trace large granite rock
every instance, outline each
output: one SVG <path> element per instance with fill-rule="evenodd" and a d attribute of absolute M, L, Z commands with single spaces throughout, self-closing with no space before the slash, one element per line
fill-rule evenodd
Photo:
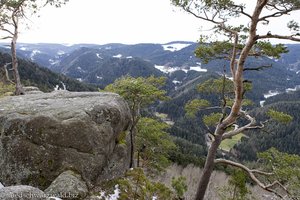
<path fill-rule="evenodd" d="M 60 174 L 66 170 L 70 169 L 80 174 L 89 187 L 98 182 L 101 182 L 104 178 L 109 179 L 119 175 L 128 168 L 130 152 L 124 144 L 118 144 L 118 138 L 119 134 L 127 130 L 130 123 L 130 113 L 127 103 L 119 96 L 112 93 L 55 91 L 51 93 L 33 94 L 11 97 L 6 97 L 0 100 L 0 181 L 5 185 L 28 184 L 44 189 Z"/>
<path fill-rule="evenodd" d="M 5 187 L 0 189 L 0 200 L 47 200 L 47 195 L 42 191 L 37 188 L 35 188 L 30 186 L 18 185 L 19 186 L 15 186 Z"/>
<path fill-rule="evenodd" d="M 81 200 L 85 198 L 88 194 L 88 189 L 86 185 L 81 178 L 81 176 L 77 174 L 70 170 L 64 172 L 57 177 L 45 191 L 46 195 L 60 197 L 62 198 L 68 196 L 68 200 Z"/>

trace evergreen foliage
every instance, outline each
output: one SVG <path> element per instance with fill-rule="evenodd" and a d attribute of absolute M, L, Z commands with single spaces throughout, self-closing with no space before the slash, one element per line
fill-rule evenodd
<path fill-rule="evenodd" d="M 178 199 L 181 200 L 185 199 L 184 198 L 184 193 L 187 191 L 188 187 L 186 183 L 186 178 L 182 176 L 176 178 L 174 177 L 172 177 L 172 184 L 171 182 L 172 187 L 175 191 Z"/>
<path fill-rule="evenodd" d="M 299 187 L 300 189 L 300 157 L 299 155 L 289 154 L 281 152 L 274 148 L 271 148 L 266 151 L 261 153 L 258 153 L 258 157 L 260 160 L 261 164 L 266 170 L 271 171 L 272 171 L 273 175 L 272 177 L 269 177 L 270 181 L 278 180 L 279 181 L 285 185 L 290 194 L 290 197 L 293 198 L 298 199 L 300 192 Z"/>
<path fill-rule="evenodd" d="M 135 168 L 127 171 L 124 177 L 116 180 L 110 181 L 105 184 L 104 183 L 104 188 L 107 188 L 108 195 L 113 193 L 113 191 L 108 191 L 111 190 L 116 185 L 118 185 L 118 189 L 120 190 L 119 199 L 122 200 L 134 199 L 145 200 L 153 199 L 154 197 L 158 199 L 170 200 L 174 200 L 176 199 L 174 194 L 171 189 L 170 189 L 163 184 L 159 182 L 154 182 L 149 180 L 146 176 L 142 168 Z"/>
<path fill-rule="evenodd" d="M 169 134 L 164 131 L 168 128 L 168 124 L 149 118 L 141 118 L 137 124 L 136 147 L 136 152 L 137 150 L 136 156 L 138 156 L 137 160 L 140 162 L 136 165 L 145 168 L 149 171 L 153 173 L 159 172 L 163 170 L 170 164 L 169 155 L 169 151 L 176 151 L 176 147 Z"/>
<path fill-rule="evenodd" d="M 228 185 L 222 186 L 224 187 L 219 188 L 218 193 L 222 200 L 253 200 L 253 198 L 250 191 L 247 187 L 246 182 L 247 184 L 247 176 L 244 171 L 238 170 L 234 170 L 228 182 Z"/>
<path fill-rule="evenodd" d="M 113 84 L 106 86 L 105 90 L 108 91 L 117 93 L 123 97 L 127 102 L 129 104 L 129 108 L 131 112 L 131 117 L 132 123 L 129 129 L 130 137 L 130 146 L 131 150 L 130 167 L 134 167 L 134 154 L 136 146 L 135 142 L 136 132 L 137 125 L 141 117 L 141 109 L 154 103 L 159 100 L 167 100 L 166 93 L 166 91 L 160 89 L 165 83 L 165 77 L 158 78 L 151 76 L 147 78 L 141 77 L 135 78 L 128 76 L 115 80 Z"/>

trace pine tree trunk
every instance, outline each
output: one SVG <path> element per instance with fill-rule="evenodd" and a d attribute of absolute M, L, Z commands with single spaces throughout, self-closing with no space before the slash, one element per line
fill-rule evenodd
<path fill-rule="evenodd" d="M 219 136 L 216 136 L 214 141 L 212 143 L 210 148 L 209 149 L 202 175 L 198 186 L 196 195 L 195 200 L 203 200 L 210 180 L 210 178 L 214 168 L 214 162 L 218 148 L 222 140 L 222 135 L 217 135 Z"/>
<path fill-rule="evenodd" d="M 129 168 L 133 168 L 134 166 L 134 128 L 133 126 L 130 130 L 130 161 Z"/>
<path fill-rule="evenodd" d="M 140 151 L 138 151 L 137 154 L 137 167 L 140 167 Z"/>
<path fill-rule="evenodd" d="M 16 23 L 16 19 L 14 19 L 15 25 L 14 30 L 14 34 L 11 43 L 11 48 L 12 64 L 14 79 L 16 86 L 15 96 L 16 95 L 21 95 L 25 94 L 23 87 L 20 80 L 20 77 L 18 69 L 18 62 L 16 50 L 16 44 L 18 37 L 18 24 Z"/>

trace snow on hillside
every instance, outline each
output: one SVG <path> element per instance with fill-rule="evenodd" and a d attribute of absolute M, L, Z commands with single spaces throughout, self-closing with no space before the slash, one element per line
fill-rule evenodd
<path fill-rule="evenodd" d="M 163 50 L 169 51 L 173 51 L 171 52 L 178 51 L 191 45 L 192 44 L 180 43 L 173 43 L 169 44 L 165 44 L 161 46 L 165 49 Z"/>
<path fill-rule="evenodd" d="M 265 99 L 275 96 L 282 93 L 283 92 L 280 92 L 276 90 L 269 90 L 268 93 L 267 93 L 263 95 Z M 300 85 L 297 85 L 293 88 L 287 88 L 285 89 L 285 93 L 295 92 L 296 91 L 300 90 Z M 262 107 L 264 106 L 265 100 L 261 100 L 263 101 L 260 101 L 260 106 Z"/>
<path fill-rule="evenodd" d="M 196 66 L 190 67 L 190 70 L 192 70 L 200 72 L 207 72 L 207 69 L 201 67 L 201 63 L 199 62 L 197 62 L 197 65 L 199 66 Z"/>
<path fill-rule="evenodd" d="M 300 85 L 297 85 L 293 88 L 287 88 L 286 90 L 287 94 L 288 92 L 292 92 L 300 90 Z"/>
<path fill-rule="evenodd" d="M 171 73 L 176 71 L 179 69 L 175 68 L 166 66 L 163 66 L 155 65 L 155 68 L 163 72 L 164 73 L 168 73 L 166 74 Z"/>
<path fill-rule="evenodd" d="M 99 59 L 103 59 L 98 52 L 97 54 L 96 52 L 96 55 Z"/>
<path fill-rule="evenodd" d="M 66 53 L 64 51 L 60 50 L 57 52 L 57 55 L 64 55 Z"/>
<path fill-rule="evenodd" d="M 54 65 L 59 63 L 59 60 L 48 59 L 50 60 L 47 61 L 51 64 L 49 65 Z"/>
<path fill-rule="evenodd" d="M 201 68 L 201 66 L 185 67 L 173 67 L 165 66 L 155 65 L 154 67 L 159 70 L 166 74 L 175 72 L 176 71 L 182 70 L 183 71 L 186 73 L 188 73 L 188 71 L 195 70 L 193 71 L 202 72 L 207 72 L 207 69 Z"/>
<path fill-rule="evenodd" d="M 270 90 L 270 92 L 269 90 L 267 94 L 264 94 L 264 98 L 266 99 L 270 97 L 275 96 L 281 93 L 276 90 L 274 91 L 275 90 Z"/>
<path fill-rule="evenodd" d="M 100 192 L 100 196 L 96 196 L 100 199 L 109 200 L 117 200 L 119 198 L 120 194 L 120 192 L 119 185 L 115 185 L 115 189 L 113 194 L 110 194 L 106 196 L 104 191 Z"/>
<path fill-rule="evenodd" d="M 35 55 L 39 53 L 41 53 L 41 51 L 37 50 L 33 50 L 30 56 L 30 57 L 33 61 Z"/>
<path fill-rule="evenodd" d="M 123 56 L 121 54 L 117 54 L 117 55 L 112 56 L 115 58 L 121 58 Z"/>
<path fill-rule="evenodd" d="M 64 43 L 66 44 L 62 44 L 63 46 L 70 47 L 76 44 L 70 43 Z"/>

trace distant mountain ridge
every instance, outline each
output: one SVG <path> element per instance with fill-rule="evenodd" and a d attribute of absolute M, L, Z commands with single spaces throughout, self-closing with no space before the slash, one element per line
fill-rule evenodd
<path fill-rule="evenodd" d="M 175 41 L 164 44 L 157 44 L 145 43 L 130 45 L 115 43 L 101 45 L 93 44 L 78 44 L 74 45 L 52 44 L 18 44 L 18 53 L 21 58 L 28 59 L 52 70 L 83 82 L 96 84 L 103 87 L 123 75 L 140 76 L 147 76 L 151 75 L 168 77 L 169 89 L 176 93 L 176 88 L 190 83 L 195 77 L 204 76 L 211 74 L 220 75 L 224 74 L 224 65 L 226 70 L 226 76 L 230 78 L 229 69 L 229 62 L 222 60 L 214 60 L 204 65 L 200 59 L 195 57 L 194 52 L 198 45 L 196 42 Z M 264 96 L 271 91 L 283 92 L 288 88 L 293 88 L 300 84 L 300 60 L 299 56 L 300 49 L 300 45 L 287 45 L 290 52 L 281 56 L 283 57 L 278 60 L 267 58 L 254 59 L 250 58 L 247 62 L 247 67 L 256 67 L 261 65 L 272 64 L 272 68 L 257 72 L 245 72 L 245 77 L 253 82 L 254 91 L 251 95 L 257 102 L 264 100 Z"/>
<path fill-rule="evenodd" d="M 231 80 L 228 60 L 213 60 L 206 64 L 194 56 L 194 52 L 198 45 L 194 42 L 175 41 L 165 44 L 142 44 L 128 45 L 115 43 L 102 45 L 88 44 L 69 45 L 55 44 L 18 44 L 18 54 L 20 58 L 20 65 L 21 79 L 28 85 L 38 85 L 45 91 L 50 91 L 58 86 L 67 85 L 67 89 L 80 91 L 87 90 L 96 90 L 104 87 L 123 75 L 130 75 L 135 77 L 142 76 L 146 77 L 151 75 L 167 77 L 167 84 L 165 88 L 172 99 L 155 107 L 156 111 L 167 114 L 170 119 L 176 124 L 170 129 L 170 133 L 205 147 L 206 143 L 204 136 L 207 132 L 202 122 L 202 116 L 209 113 L 205 111 L 194 120 L 190 120 L 185 117 L 184 105 L 191 99 L 198 97 L 210 100 L 217 104 L 221 100 L 219 96 L 208 94 L 200 94 L 195 90 L 196 85 L 212 78 L 218 78 L 224 75 Z M 273 66 L 260 71 L 251 70 L 245 71 L 244 78 L 252 83 L 253 90 L 246 93 L 246 97 L 254 101 L 255 105 L 248 109 L 267 112 L 270 107 L 282 108 L 283 112 L 293 111 L 296 117 L 299 109 L 293 107 L 299 105 L 300 83 L 300 45 L 287 45 L 290 52 L 279 59 L 274 59 L 266 57 L 260 58 L 248 58 L 246 64 L 247 69 L 266 65 Z M 251 136 L 249 140 L 243 139 L 242 144 L 238 149 L 242 157 L 248 155 L 249 149 L 254 144 L 261 144 L 268 148 L 267 140 L 261 139 L 261 143 L 256 142 Z M 290 137 L 298 138 L 298 117 L 296 121 L 292 124 L 283 129 L 279 129 L 281 133 L 277 138 L 279 142 L 286 134 Z M 295 143 L 290 142 L 290 138 L 284 138 L 286 147 L 279 147 L 283 150 L 291 149 L 287 152 L 298 152 L 299 148 L 289 145 Z M 0 65 L 8 61 L 9 54 L 1 53 L 0 55 L 5 55 L 5 59 L 0 58 Z M 256 150 L 252 149 L 251 157 L 243 159 L 254 159 Z M 3 47 L 0 51 L 9 53 L 9 49 Z M 40 69 L 39 65 L 45 67 Z"/>

